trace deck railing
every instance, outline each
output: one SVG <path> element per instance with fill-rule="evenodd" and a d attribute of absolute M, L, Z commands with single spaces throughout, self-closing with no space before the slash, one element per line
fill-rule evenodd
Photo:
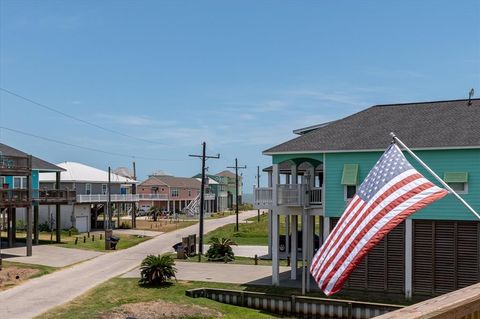
<path fill-rule="evenodd" d="M 29 197 L 29 193 L 28 190 L 24 189 L 0 189 L 0 203 L 7 205 L 10 204 L 14 205 L 23 204 L 27 204 L 31 201 Z"/>
<path fill-rule="evenodd" d="M 166 194 L 138 194 L 139 201 L 140 200 L 149 200 L 153 201 L 158 200 L 168 200 L 168 195 Z"/>
<path fill-rule="evenodd" d="M 66 189 L 64 190 L 33 190 L 33 197 L 38 200 L 41 204 L 62 202 L 67 203 L 72 203 L 76 201 L 76 190 L 71 190 Z"/>
<path fill-rule="evenodd" d="M 106 194 L 93 194 L 89 195 L 77 195 L 76 199 L 77 203 L 104 203 L 108 202 L 108 195 Z M 139 199 L 139 195 L 133 194 L 114 194 L 110 195 L 110 201 L 113 202 L 137 202 Z"/>
<path fill-rule="evenodd" d="M 322 205 L 322 187 L 314 188 L 310 188 L 305 184 L 279 184 L 277 187 L 277 203 L 273 203 L 273 188 L 269 187 L 258 188 L 254 188 L 254 205 L 260 208 L 267 208 L 270 206 L 275 204 L 281 206 L 318 206 Z"/>
<path fill-rule="evenodd" d="M 321 205 L 322 203 L 322 189 L 321 187 L 319 188 L 311 188 L 310 191 L 310 205 Z"/>
<path fill-rule="evenodd" d="M 27 157 L 12 156 L 8 155 L 2 155 L 0 152 L 0 170 L 5 171 L 29 171 L 30 167 L 29 158 Z"/>
<path fill-rule="evenodd" d="M 277 204 L 280 206 L 304 206 L 306 203 L 307 185 L 303 184 L 278 184 L 277 187 Z"/>
<path fill-rule="evenodd" d="M 272 205 L 273 201 L 273 195 L 272 191 L 273 191 L 271 187 L 266 187 L 262 188 L 254 188 L 254 201 L 255 205 L 260 206 L 265 206 Z"/>

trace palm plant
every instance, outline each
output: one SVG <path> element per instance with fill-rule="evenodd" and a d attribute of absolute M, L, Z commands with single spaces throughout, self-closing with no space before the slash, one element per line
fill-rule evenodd
<path fill-rule="evenodd" d="M 149 255 L 142 261 L 140 269 L 141 271 L 141 276 L 140 283 L 150 285 L 158 285 L 163 283 L 172 278 L 172 277 L 176 279 L 175 273 L 177 272 L 174 259 L 171 254 L 167 253 L 165 254 L 156 256 L 154 255 Z"/>
<path fill-rule="evenodd" d="M 227 262 L 232 261 L 235 259 L 233 251 L 231 247 L 233 245 L 237 245 L 235 242 L 228 238 L 221 238 L 213 237 L 209 243 L 211 245 L 206 253 L 206 257 L 207 257 L 209 261 L 223 261 Z"/>

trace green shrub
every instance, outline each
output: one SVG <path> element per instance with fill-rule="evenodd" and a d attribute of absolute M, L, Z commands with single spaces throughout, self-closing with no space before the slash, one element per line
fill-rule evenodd
<path fill-rule="evenodd" d="M 170 253 L 165 254 L 156 256 L 154 255 L 149 255 L 142 261 L 140 269 L 141 271 L 141 278 L 139 282 L 142 284 L 151 285 L 159 285 L 163 283 L 172 278 L 176 278 L 175 274 L 177 271 L 175 267 L 175 263 L 174 259 Z"/>
<path fill-rule="evenodd" d="M 235 259 L 233 251 L 231 246 L 237 244 L 229 238 L 221 238 L 213 237 L 208 244 L 212 244 L 211 245 L 206 253 L 206 257 L 207 257 L 209 261 L 225 261 L 227 262 L 232 261 Z"/>
<path fill-rule="evenodd" d="M 39 224 L 39 231 L 42 232 L 50 232 L 51 230 L 51 228 L 47 221 L 43 222 L 45 223 Z"/>
<path fill-rule="evenodd" d="M 130 229 L 132 228 L 130 224 L 130 223 L 123 221 L 122 221 L 119 227 L 119 229 Z"/>

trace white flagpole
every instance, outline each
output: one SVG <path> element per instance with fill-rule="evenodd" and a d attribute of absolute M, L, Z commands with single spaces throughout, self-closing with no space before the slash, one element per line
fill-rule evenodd
<path fill-rule="evenodd" d="M 394 140 L 396 142 L 401 146 L 416 160 L 433 176 L 452 194 L 461 202 L 466 206 L 469 211 L 471 211 L 480 221 L 480 216 L 462 197 L 457 193 L 445 182 L 431 169 L 404 144 L 398 137 L 396 137 L 395 133 L 391 132 L 390 134 Z"/>

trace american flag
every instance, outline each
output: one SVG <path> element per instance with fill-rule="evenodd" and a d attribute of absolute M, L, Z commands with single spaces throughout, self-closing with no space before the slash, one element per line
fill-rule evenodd
<path fill-rule="evenodd" d="M 434 185 L 413 168 L 396 144 L 391 144 L 367 176 L 348 205 L 337 224 L 312 260 L 310 271 L 320 288 L 327 295 L 331 295 L 339 291 L 352 272 L 362 260 L 364 256 L 392 230 L 410 215 L 448 194 L 447 191 Z"/>

